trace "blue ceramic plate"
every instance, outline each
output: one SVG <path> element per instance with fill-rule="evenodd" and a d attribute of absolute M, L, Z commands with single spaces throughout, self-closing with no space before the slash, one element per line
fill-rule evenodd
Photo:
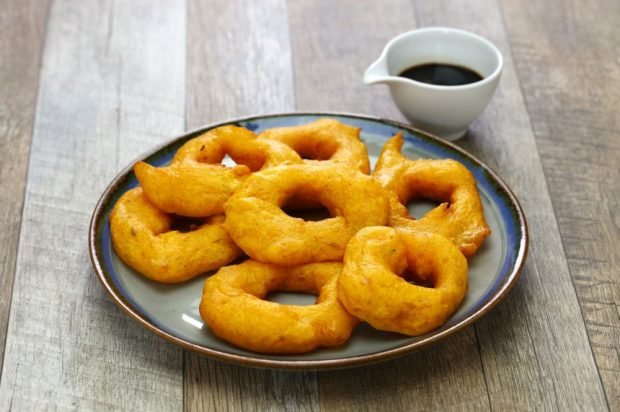
<path fill-rule="evenodd" d="M 104 288 L 121 308 L 140 324 L 162 337 L 187 349 L 218 359 L 251 366 L 296 369 L 320 369 L 353 366 L 387 359 L 422 348 L 443 338 L 470 324 L 483 315 L 502 299 L 517 279 L 524 262 L 527 250 L 527 229 L 524 215 L 514 195 L 495 173 L 479 161 L 458 147 L 405 125 L 390 121 L 354 115 L 329 113 L 290 113 L 231 120 L 202 128 L 175 139 L 139 158 L 157 166 L 166 165 L 184 142 L 212 128 L 231 123 L 237 124 L 257 132 L 268 128 L 303 124 L 321 117 L 330 117 L 362 129 L 362 138 L 367 145 L 373 166 L 385 141 L 399 131 L 403 131 L 407 140 L 402 153 L 411 158 L 452 158 L 464 164 L 477 179 L 486 219 L 493 232 L 470 262 L 468 293 L 459 310 L 440 328 L 424 336 L 412 337 L 378 331 L 365 324 L 359 326 L 345 345 L 301 355 L 263 355 L 239 349 L 213 336 L 199 316 L 198 306 L 204 281 L 209 274 L 179 285 L 162 285 L 146 279 L 124 264 L 112 249 L 108 217 L 113 205 L 122 194 L 138 184 L 130 165 L 121 172 L 108 187 L 96 207 L 90 224 L 89 243 L 91 258 L 96 273 Z M 275 299 L 283 303 L 312 304 L 313 296 L 280 293 Z M 421 203 L 410 206 L 411 215 L 419 217 L 433 205 Z"/>

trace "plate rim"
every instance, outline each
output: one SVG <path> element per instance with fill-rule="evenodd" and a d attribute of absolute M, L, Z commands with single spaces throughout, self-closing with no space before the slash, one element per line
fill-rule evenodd
<path fill-rule="evenodd" d="M 374 116 L 332 111 L 294 111 L 290 112 L 259 114 L 240 117 L 206 124 L 174 137 L 142 153 L 121 170 L 108 185 L 98 200 L 90 219 L 88 237 L 89 256 L 97 278 L 111 299 L 123 312 L 140 325 L 160 337 L 187 350 L 219 360 L 239 365 L 263 368 L 297 370 L 318 370 L 354 367 L 389 360 L 419 350 L 436 343 L 469 326 L 485 315 L 503 299 L 517 282 L 523 270 L 529 247 L 529 231 L 524 211 L 512 190 L 495 171 L 470 153 L 450 142 L 401 122 Z M 519 240 L 519 248 L 513 268 L 490 299 L 458 323 L 438 333 L 405 345 L 379 352 L 337 359 L 311 360 L 282 360 L 258 358 L 224 352 L 187 341 L 164 331 L 144 316 L 125 299 L 107 277 L 97 255 L 97 226 L 111 197 L 122 183 L 137 161 L 143 160 L 172 145 L 179 141 L 220 126 L 233 123 L 248 122 L 258 119 L 296 116 L 340 116 L 381 123 L 401 128 L 454 150 L 488 173 L 506 194 L 514 209 L 522 235 Z"/>

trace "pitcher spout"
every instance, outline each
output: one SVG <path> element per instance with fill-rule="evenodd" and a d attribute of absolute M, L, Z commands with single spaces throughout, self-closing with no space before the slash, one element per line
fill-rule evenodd
<path fill-rule="evenodd" d="M 365 70 L 363 77 L 363 82 L 368 85 L 374 84 L 385 83 L 390 81 L 391 77 L 388 72 L 387 68 L 387 64 L 385 59 L 385 55 L 382 55 Z"/>

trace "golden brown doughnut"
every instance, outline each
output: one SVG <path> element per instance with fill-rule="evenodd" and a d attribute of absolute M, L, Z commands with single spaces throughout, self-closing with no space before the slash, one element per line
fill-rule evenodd
<path fill-rule="evenodd" d="M 234 192 L 251 172 L 268 168 L 281 163 L 301 163 L 300 157 L 286 145 L 273 141 L 257 139 L 254 133 L 244 128 L 229 125 L 216 128 L 188 141 L 178 150 L 169 166 L 157 168 L 143 162 L 136 163 L 134 171 L 146 195 L 153 204 L 163 211 L 191 217 L 202 217 L 223 213 L 223 204 Z M 227 153 L 238 164 L 233 167 L 226 167 L 220 163 Z"/>
<path fill-rule="evenodd" d="M 339 279 L 338 292 L 340 300 L 348 311 L 377 329 L 415 336 L 429 332 L 441 326 L 459 306 L 467 290 L 467 261 L 454 244 L 440 236 L 432 233 L 404 232 L 388 227 L 369 227 L 361 230 L 350 240 L 344 259 L 344 267 Z M 409 283 L 404 275 L 407 269 L 422 283 L 426 283 L 429 287 Z"/>
<path fill-rule="evenodd" d="M 114 248 L 118 256 L 128 265 L 143 275 L 153 280 L 164 283 L 178 283 L 230 263 L 242 253 L 222 226 L 224 216 L 214 216 L 195 230 L 183 233 L 171 229 L 173 217 L 159 210 L 149 202 L 140 188 L 135 188 L 122 195 L 115 205 L 110 215 L 111 235 Z"/>
<path fill-rule="evenodd" d="M 215 335 L 239 347 L 262 353 L 302 353 L 311 351 L 319 347 L 337 346 L 347 341 L 354 327 L 358 321 L 343 308 L 338 299 L 336 289 L 338 276 L 342 268 L 342 263 L 319 263 L 286 268 L 249 260 L 240 264 L 222 268 L 205 282 L 200 308 L 200 315 Z M 307 306 L 284 305 L 264 300 L 270 291 L 306 292 L 318 295 L 316 304 Z"/>
<path fill-rule="evenodd" d="M 259 172 L 251 175 L 225 205 L 226 228 L 239 247 L 255 260 L 287 266 L 315 262 L 341 260 L 348 240 L 360 229 L 367 226 L 387 224 L 389 214 L 389 202 L 387 193 L 376 180 L 355 170 L 334 165 L 314 163 L 282 166 Z M 307 221 L 287 215 L 281 208 L 289 198 L 299 195 L 308 198 L 314 198 L 328 209 L 332 218 L 319 221 Z"/>
<path fill-rule="evenodd" d="M 310 161 L 328 161 L 352 167 L 366 174 L 370 172 L 369 158 L 366 146 L 360 139 L 360 129 L 345 124 L 333 119 L 325 118 L 310 123 L 298 126 L 282 127 L 267 129 L 259 134 L 259 138 L 278 141 L 289 146 L 298 153 L 301 157 Z"/>
<path fill-rule="evenodd" d="M 464 255 L 472 256 L 491 232 L 484 218 L 482 206 L 474 177 L 461 163 L 450 159 L 434 160 L 427 159 L 413 160 L 405 158 L 401 153 L 403 142 L 402 134 L 398 133 L 385 144 L 374 171 L 373 175 L 391 195 L 391 207 L 390 226 L 418 232 L 431 232 L 446 237 L 458 246 Z M 418 220 L 411 219 L 404 204 L 417 197 L 422 197 L 444 202 Z"/>

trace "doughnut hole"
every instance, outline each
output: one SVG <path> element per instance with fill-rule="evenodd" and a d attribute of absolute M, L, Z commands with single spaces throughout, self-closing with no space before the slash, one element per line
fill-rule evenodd
<path fill-rule="evenodd" d="M 443 202 L 432 199 L 423 197 L 416 197 L 418 198 L 413 198 L 404 203 L 405 208 L 406 207 L 409 216 L 419 220 L 429 212 L 439 206 Z"/>
<path fill-rule="evenodd" d="M 289 216 L 302 219 L 305 221 L 321 221 L 335 217 L 334 216 L 325 204 L 324 205 L 312 191 L 303 192 L 299 191 L 294 193 L 286 199 L 281 207 L 284 212 Z"/>
<path fill-rule="evenodd" d="M 253 147 L 242 147 L 244 146 L 237 147 L 227 144 L 222 146 L 221 159 L 214 164 L 220 163 L 224 167 L 233 168 L 236 166 L 246 166 L 253 172 L 260 171 L 267 161 L 267 153 L 257 150 Z"/>
<path fill-rule="evenodd" d="M 226 152 L 221 164 L 226 167 L 234 167 L 238 165 L 246 166 L 253 172 L 257 172 L 263 168 L 267 160 L 267 156 L 263 153 L 254 153 L 250 156 L 240 156 Z"/>
<path fill-rule="evenodd" d="M 319 161 L 331 159 L 338 149 L 339 147 L 338 143 L 334 141 L 316 140 L 308 139 L 299 141 L 292 147 L 299 155 L 302 159 L 309 160 L 317 160 Z"/>
<path fill-rule="evenodd" d="M 408 267 L 399 275 L 409 283 L 418 286 L 431 289 L 435 288 L 435 278 L 432 274 L 430 275 L 422 276 L 418 273 Z"/>
<path fill-rule="evenodd" d="M 197 230 L 205 223 L 205 219 L 188 217 L 177 215 L 172 215 L 171 217 L 172 219 L 169 231 L 177 231 L 181 233 L 186 233 L 191 232 Z"/>
<path fill-rule="evenodd" d="M 308 306 L 316 304 L 317 300 L 317 295 L 311 293 L 295 292 L 273 291 L 266 296 L 264 300 L 276 303 L 285 305 L 300 306 Z"/>
<path fill-rule="evenodd" d="M 293 276 L 283 281 L 283 282 L 268 293 L 264 300 L 285 305 L 302 306 L 309 306 L 317 304 L 318 297 L 323 286 L 323 282 L 311 281 L 304 277 L 297 279 Z"/>
<path fill-rule="evenodd" d="M 451 198 L 454 188 L 452 184 L 438 184 L 435 182 L 429 182 L 422 179 L 418 179 L 413 176 L 408 176 L 407 180 L 407 184 L 402 186 L 398 194 L 398 198 L 401 204 L 406 207 L 409 215 L 416 219 L 421 219 L 429 212 L 443 203 L 447 203 L 447 207 L 450 208 Z"/>

